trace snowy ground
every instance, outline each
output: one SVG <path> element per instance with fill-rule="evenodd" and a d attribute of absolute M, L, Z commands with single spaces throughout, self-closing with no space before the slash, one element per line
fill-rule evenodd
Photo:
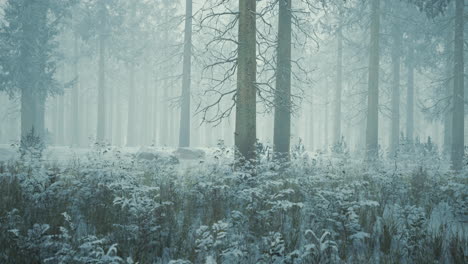
<path fill-rule="evenodd" d="M 458 173 L 450 172 L 446 159 L 431 148 L 404 153 L 396 160 L 383 159 L 373 167 L 366 166 L 356 153 L 353 159 L 349 153 L 313 153 L 294 150 L 292 163 L 284 169 L 270 160 L 268 152 L 259 153 L 260 159 L 255 170 L 240 170 L 233 165 L 232 151 L 228 149 L 116 148 L 107 146 L 84 149 L 61 147 L 49 147 L 41 160 L 19 159 L 16 151 L 10 146 L 2 145 L 0 151 L 0 263 L 185 263 L 265 263 L 337 263 L 465 263 L 468 256 L 468 171 Z"/>
<path fill-rule="evenodd" d="M 92 148 L 83 148 L 55 146 L 48 146 L 43 154 L 42 160 L 46 162 L 65 164 L 70 161 L 77 160 L 85 160 L 89 159 L 90 154 L 96 154 L 97 151 L 103 154 L 108 152 L 114 154 L 120 154 L 121 157 L 130 158 L 145 159 L 150 160 L 156 156 L 172 156 L 177 157 L 182 164 L 193 164 L 204 160 L 208 157 L 212 157 L 214 150 L 209 148 L 195 148 L 183 149 L 186 151 L 181 151 L 176 148 L 164 147 L 105 147 L 100 149 Z M 0 144 L 0 161 L 6 161 L 18 159 L 20 155 L 16 147 L 14 146 L 4 144 Z M 103 158 L 115 158 L 115 155 L 102 155 Z"/>

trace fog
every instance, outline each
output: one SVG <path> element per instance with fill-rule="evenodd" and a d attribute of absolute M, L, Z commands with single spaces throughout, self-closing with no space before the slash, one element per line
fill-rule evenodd
<path fill-rule="evenodd" d="M 200 164 L 215 167 L 213 174 L 203 171 L 192 181 L 209 181 L 202 175 L 218 175 L 220 162 L 230 168 L 223 176 L 243 172 L 261 181 L 270 169 L 286 180 L 297 170 L 299 175 L 333 175 L 346 178 L 348 170 L 356 176 L 392 172 L 403 177 L 435 177 L 441 181 L 445 176 L 460 186 L 461 197 L 440 198 L 450 204 L 452 199 L 466 201 L 467 150 L 465 65 L 466 43 L 466 0 L 264 0 L 205 0 L 0 0 L 0 176 L 15 162 L 31 162 L 37 173 L 53 164 L 61 171 L 71 170 L 69 163 L 81 162 L 93 170 L 112 171 L 117 165 L 128 177 L 143 174 L 177 183 L 173 175 L 193 175 Z M 158 249 L 156 259 L 145 249 L 123 251 L 113 263 L 123 262 L 126 257 L 142 263 L 165 263 L 178 258 L 198 263 L 229 263 L 215 246 L 201 255 L 188 254 L 158 240 L 166 249 Z M 377 234 L 367 234 L 358 248 L 369 250 L 358 256 L 343 247 L 353 243 L 339 240 L 338 231 L 324 224 L 318 233 L 329 230 L 338 255 L 303 260 L 297 263 L 340 263 L 337 259 L 351 263 L 378 263 L 369 243 Z M 445 238 L 461 247 L 430 258 L 445 263 L 454 263 L 466 256 L 466 229 L 462 230 L 458 239 Z M 210 226 L 222 219 L 233 220 L 230 209 L 223 214 L 221 207 L 208 219 L 191 222 L 188 234 L 194 234 L 200 223 Z M 424 259 L 407 254 L 400 259 L 396 251 L 382 253 L 388 263 L 426 263 Z M 429 216 L 436 205 L 435 201 L 407 199 L 401 204 L 417 206 Z M 256 253 L 244 248 L 243 263 L 296 263 L 253 257 Z M 287 243 L 281 254 L 285 258 L 302 244 L 285 235 L 293 223 L 280 235 Z M 86 221 L 83 234 L 106 235 L 105 231 Z M 311 201 L 305 195 L 289 199 L 306 204 Z M 379 214 L 396 209 L 385 206 L 379 199 Z M 6 263 L 21 261 L 22 256 L 15 253 Z M 155 164 L 164 164 L 157 177 L 153 175 Z M 181 234 L 176 235 L 188 246 L 193 241 Z M 466 207 L 448 209 L 455 217 Z M 17 206 L 1 208 L 0 217 L 6 217 L 7 210 Z M 408 188 L 410 180 L 400 180 L 402 189 Z M 423 246 L 410 252 L 434 251 Z M 370 232 L 374 225 L 362 226 L 362 232 Z M 64 212 L 86 217 L 66 207 Z M 212 201 L 200 200 L 201 206 L 209 206 Z M 193 187 L 186 185 L 180 195 Z M 175 219 L 165 219 L 162 227 Z M 194 213 L 194 219 L 206 213 Z M 404 191 L 403 197 L 414 197 Z"/>

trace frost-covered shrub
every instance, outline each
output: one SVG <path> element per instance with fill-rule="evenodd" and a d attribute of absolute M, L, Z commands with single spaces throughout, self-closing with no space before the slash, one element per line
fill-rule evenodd
<path fill-rule="evenodd" d="M 19 151 L 21 155 L 22 158 L 29 158 L 34 159 L 41 158 L 42 154 L 46 147 L 44 138 L 36 132 L 35 131 L 34 127 L 33 127 L 30 132 L 21 138 L 19 147 Z"/>
<path fill-rule="evenodd" d="M 40 263 L 435 263 L 462 263 L 466 259 L 467 245 L 466 214 L 468 204 L 466 178 L 448 170 L 441 159 L 434 158 L 429 165 L 417 154 L 401 159 L 383 160 L 376 166 L 368 168 L 346 153 L 319 154 L 308 153 L 299 147 L 288 166 L 279 166 L 268 157 L 268 150 L 264 151 L 254 170 L 242 171 L 232 163 L 233 152 L 221 143 L 202 163 L 176 164 L 156 159 L 142 160 L 120 149 L 108 146 L 97 146 L 84 158 L 64 164 L 52 165 L 40 160 L 19 160 L 0 164 L 0 263 L 28 263 L 32 261 Z M 438 157 L 431 154 L 426 158 Z"/>

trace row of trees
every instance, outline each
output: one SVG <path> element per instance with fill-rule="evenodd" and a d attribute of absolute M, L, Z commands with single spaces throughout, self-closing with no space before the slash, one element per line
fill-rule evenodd
<path fill-rule="evenodd" d="M 238 83 L 237 90 L 238 96 L 236 116 L 236 145 L 243 156 L 250 159 L 254 159 L 255 119 L 255 97 L 253 91 L 257 89 L 255 80 L 256 68 L 254 63 L 246 59 L 248 49 L 255 53 L 255 16 L 257 12 L 253 3 L 240 0 L 239 28 Z M 279 7 L 275 103 L 274 147 L 277 154 L 287 154 L 289 150 L 291 107 L 291 15 L 292 9 L 290 0 L 279 1 Z M 391 117 L 392 122 L 391 137 L 391 152 L 396 153 L 399 147 L 400 127 L 400 64 L 402 35 L 406 34 L 410 42 L 407 54 L 408 81 L 407 86 L 407 126 L 406 137 L 411 141 L 413 137 L 414 109 L 414 63 L 415 49 L 411 42 L 415 39 L 412 31 L 403 32 L 399 24 L 397 13 L 401 8 L 401 3 L 391 3 L 389 8 L 395 18 L 391 31 L 392 43 L 392 53 L 391 57 L 393 68 L 392 102 Z M 464 42 L 463 38 L 464 24 L 464 0 L 455 0 L 454 42 L 453 109 L 449 108 L 447 118 L 452 119 L 451 155 L 453 168 L 458 170 L 463 166 L 464 146 L 464 69 Z M 367 103 L 366 147 L 368 160 L 373 160 L 378 157 L 379 145 L 378 139 L 379 99 L 380 46 L 381 30 L 381 5 L 380 0 L 372 0 L 370 4 L 371 10 Z M 341 139 L 341 98 L 343 33 L 342 14 L 340 9 L 336 34 L 338 43 L 337 52 L 337 62 L 335 106 L 335 142 Z M 416 1 L 415 4 L 423 10 L 432 19 L 447 10 L 448 1 Z M 337 5 L 342 6 L 342 2 Z"/>
<path fill-rule="evenodd" d="M 174 81 L 182 80 L 180 97 L 179 146 L 190 147 L 191 116 L 196 113 L 202 114 L 204 121 L 216 123 L 225 118 L 235 109 L 235 144 L 242 157 L 249 160 L 255 159 L 257 136 L 257 125 L 258 102 L 262 102 L 261 107 L 274 112 L 273 137 L 274 150 L 278 159 L 288 159 L 291 146 L 291 128 L 295 106 L 302 106 L 301 98 L 310 102 L 306 95 L 315 96 L 317 84 L 310 82 L 309 76 L 318 76 L 310 59 L 312 47 L 323 38 L 333 39 L 336 45 L 332 51 L 335 58 L 333 78 L 333 145 L 341 142 L 343 135 L 343 100 L 344 87 L 355 87 L 359 105 L 366 101 L 367 109 L 358 115 L 365 121 L 357 126 L 365 128 L 365 144 L 369 161 L 379 156 L 379 115 L 388 114 L 391 120 L 390 153 L 397 155 L 400 143 L 401 125 L 402 68 L 406 70 L 406 127 L 405 136 L 410 142 L 414 137 L 415 79 L 415 71 L 436 71 L 441 62 L 433 60 L 434 55 L 443 50 L 445 82 L 441 82 L 443 94 L 433 90 L 428 99 L 430 105 L 422 104 L 429 119 L 441 119 L 444 123 L 445 147 L 451 153 L 453 168 L 460 169 L 464 152 L 464 38 L 464 0 L 442 0 L 430 1 L 418 0 L 383 2 L 379 0 L 359 1 L 341 1 L 279 0 L 266 3 L 246 0 L 232 1 L 207 0 L 194 14 L 192 0 L 185 0 L 185 15 L 177 15 L 178 2 L 166 0 L 153 4 L 143 1 L 132 2 L 117 0 L 87 1 L 70 0 L 64 1 L 52 0 L 42 1 L 7 1 L 1 33 L 1 89 L 21 96 L 21 138 L 32 132 L 43 138 L 45 129 L 44 118 L 46 97 L 60 94 L 63 88 L 70 88 L 72 113 L 71 140 L 75 146 L 79 140 L 80 98 L 85 83 L 79 63 L 86 54 L 95 54 L 97 59 L 96 141 L 106 141 L 115 133 L 114 138 L 124 138 L 121 131 L 123 111 L 114 101 L 123 91 L 110 88 L 109 71 L 117 63 L 127 70 L 128 82 L 126 145 L 136 146 L 139 137 L 150 138 L 156 126 L 168 127 L 171 121 L 168 114 L 161 114 L 159 124 L 154 121 L 158 103 L 169 109 L 171 88 L 181 86 Z M 207 87 L 203 96 L 213 99 L 213 103 L 201 104 L 196 111 L 191 103 L 194 94 L 191 86 L 193 73 L 205 80 L 196 84 Z M 135 93 L 137 68 L 145 69 L 141 79 L 144 87 L 142 97 L 148 100 L 141 106 Z M 61 39 L 71 40 L 72 56 L 61 56 L 57 51 L 62 43 Z M 163 88 L 162 95 L 148 88 L 149 76 L 154 75 Z M 73 70 L 59 82 L 57 76 L 62 70 L 66 57 Z M 391 84 L 389 109 L 385 108 L 387 93 L 381 89 L 387 82 Z M 180 51 L 182 77 L 170 75 L 177 68 Z M 392 76 L 390 82 L 383 61 L 389 57 Z M 344 58 L 358 57 L 358 63 L 344 65 Z M 454 13 L 455 23 L 442 23 Z M 156 97 L 164 98 L 153 105 L 147 102 Z M 185 30 L 183 39 L 172 32 Z M 361 71 L 366 56 L 368 60 L 367 70 Z M 370 42 L 364 43 L 358 37 L 370 37 Z M 366 83 L 367 92 L 359 89 Z M 427 17 L 417 12 L 417 6 Z M 312 21 L 312 14 L 320 18 Z M 197 62 L 193 69 L 192 58 Z M 141 125 L 143 133 L 136 130 Z M 233 102 L 225 103 L 224 97 Z M 361 80 L 367 75 L 367 83 Z"/>

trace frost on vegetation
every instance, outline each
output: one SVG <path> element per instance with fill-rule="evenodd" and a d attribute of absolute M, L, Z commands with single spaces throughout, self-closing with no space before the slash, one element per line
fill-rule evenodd
<path fill-rule="evenodd" d="M 205 263 L 463 263 L 468 253 L 466 224 L 467 200 L 466 178 L 455 175 L 446 168 L 444 161 L 425 154 L 433 164 L 427 164 L 418 156 L 382 161 L 377 168 L 367 168 L 348 155 L 345 145 L 336 146 L 334 154 L 313 154 L 297 148 L 295 157 L 285 169 L 272 162 L 266 153 L 259 162 L 254 173 L 234 171 L 232 159 L 223 156 L 231 150 L 223 146 L 206 154 L 203 162 L 175 163 L 170 154 L 159 155 L 166 158 L 141 159 L 138 155 L 105 145 L 95 147 L 78 161 L 63 163 L 53 163 L 39 159 L 20 159 L 0 163 L 0 263 L 170 263 L 174 264 Z M 198 157 L 202 153 L 183 150 L 178 155 Z"/>

